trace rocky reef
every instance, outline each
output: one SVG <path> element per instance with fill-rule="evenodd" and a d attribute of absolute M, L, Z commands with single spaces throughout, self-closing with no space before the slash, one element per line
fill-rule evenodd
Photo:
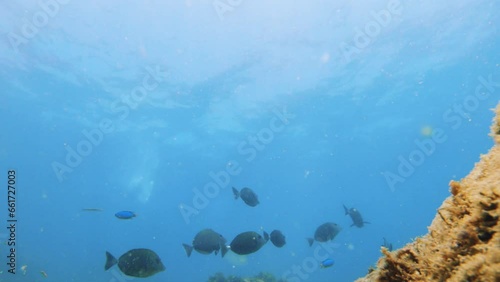
<path fill-rule="evenodd" d="M 263 272 L 262 272 L 257 275 L 253 277 L 247 277 L 245 278 L 232 275 L 225 277 L 223 273 L 219 272 L 209 278 L 207 282 L 287 282 L 284 280 L 275 278 L 275 276 L 269 273 Z"/>
<path fill-rule="evenodd" d="M 491 135 L 495 143 L 488 153 L 482 156 L 471 172 L 463 180 L 450 182 L 450 189 L 451 195 L 443 202 L 430 226 L 426 235 L 408 244 L 401 249 L 390 252 L 386 249 L 382 248 L 383 257 L 379 259 L 376 269 L 372 269 L 366 277 L 358 279 L 357 282 L 378 281 L 500 281 L 500 226 L 498 222 L 500 211 L 499 205 L 500 195 L 500 104 L 496 110 L 496 114 L 491 130 Z"/>

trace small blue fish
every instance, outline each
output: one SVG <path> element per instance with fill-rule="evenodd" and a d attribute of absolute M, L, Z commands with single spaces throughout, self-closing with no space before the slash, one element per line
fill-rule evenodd
<path fill-rule="evenodd" d="M 120 211 L 115 214 L 116 217 L 120 219 L 130 219 L 137 216 L 136 215 L 134 212 L 130 211 Z"/>
<path fill-rule="evenodd" d="M 320 264 L 321 268 L 327 268 L 333 266 L 334 262 L 332 259 L 327 259 L 325 260 Z"/>

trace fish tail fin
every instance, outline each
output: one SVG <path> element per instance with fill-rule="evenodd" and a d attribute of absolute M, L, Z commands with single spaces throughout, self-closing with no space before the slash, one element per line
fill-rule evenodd
<path fill-rule="evenodd" d="M 228 246 L 227 246 L 223 244 L 222 243 L 220 247 L 221 249 L 221 257 L 224 257 L 228 250 L 229 249 Z"/>
<path fill-rule="evenodd" d="M 185 244 L 183 244 L 183 246 L 185 250 L 188 257 L 190 257 L 191 253 L 192 253 L 193 247 L 189 245 Z"/>
<path fill-rule="evenodd" d="M 312 246 L 313 242 L 314 244 L 314 239 L 310 238 L 307 238 L 309 246 Z"/>
<path fill-rule="evenodd" d="M 266 242 L 269 240 L 269 234 L 267 232 L 263 231 L 264 238 Z"/>
<path fill-rule="evenodd" d="M 344 204 L 343 206 L 345 211 L 345 215 L 348 215 L 349 214 L 349 210 Z"/>
<path fill-rule="evenodd" d="M 107 270 L 117 263 L 117 261 L 115 257 L 110 253 L 106 251 L 106 257 L 105 270 Z"/>
<path fill-rule="evenodd" d="M 232 187 L 232 189 L 234 196 L 235 199 L 238 199 L 240 195 L 239 191 L 234 187 Z"/>
<path fill-rule="evenodd" d="M 371 222 L 363 221 L 364 224 L 371 224 Z"/>

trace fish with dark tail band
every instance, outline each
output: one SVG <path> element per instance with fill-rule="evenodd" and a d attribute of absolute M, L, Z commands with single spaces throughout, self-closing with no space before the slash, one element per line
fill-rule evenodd
<path fill-rule="evenodd" d="M 234 186 L 232 189 L 235 199 L 241 198 L 248 206 L 254 207 L 259 204 L 259 202 L 257 194 L 251 189 L 246 187 L 241 189 L 241 191 L 238 191 Z"/>
<path fill-rule="evenodd" d="M 107 270 L 117 263 L 118 267 L 125 275 L 135 277 L 143 278 L 151 276 L 157 273 L 165 270 L 165 266 L 162 263 L 160 258 L 154 251 L 147 249 L 132 249 L 121 256 L 118 260 L 110 253 L 106 251 L 106 257 L 105 270 Z"/>
<path fill-rule="evenodd" d="M 327 242 L 334 239 L 341 230 L 341 227 L 335 223 L 331 222 L 327 222 L 317 227 L 317 228 L 314 234 L 314 238 L 307 238 L 310 247 L 312 245 L 314 241 L 323 242 Z"/>
<path fill-rule="evenodd" d="M 279 230 L 273 230 L 270 234 L 270 239 L 273 245 L 279 248 L 283 247 L 286 243 L 286 241 L 285 237 L 281 231 Z"/>
<path fill-rule="evenodd" d="M 355 208 L 352 208 L 348 209 L 344 204 L 345 215 L 349 215 L 354 223 L 350 227 L 355 226 L 359 228 L 361 228 L 365 225 L 363 224 L 369 224 L 370 222 L 363 221 L 363 219 L 359 211 Z"/>
<path fill-rule="evenodd" d="M 216 232 L 211 229 L 204 229 L 198 232 L 192 242 L 192 245 L 184 244 L 183 245 L 184 248 L 188 257 L 190 257 L 193 249 L 199 253 L 204 254 L 208 254 L 215 253 L 216 256 L 220 250 L 223 258 L 227 251 L 226 243 L 226 239 L 220 234 Z"/>
<path fill-rule="evenodd" d="M 257 251 L 268 242 L 269 238 L 269 234 L 264 231 L 262 236 L 258 233 L 251 231 L 241 233 L 234 238 L 230 245 L 230 250 L 239 255 L 247 255 L 253 253 Z"/>

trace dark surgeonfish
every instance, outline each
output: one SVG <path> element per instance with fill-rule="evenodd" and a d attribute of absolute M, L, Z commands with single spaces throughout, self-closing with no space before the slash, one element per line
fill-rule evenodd
<path fill-rule="evenodd" d="M 183 245 L 184 248 L 188 257 L 190 257 L 193 249 L 202 254 L 209 254 L 213 252 L 217 255 L 220 249 L 222 258 L 223 258 L 227 251 L 226 243 L 226 239 L 221 235 L 211 229 L 204 229 L 197 233 L 197 234 L 193 240 L 192 245 L 184 244 Z"/>
<path fill-rule="evenodd" d="M 136 215 L 134 212 L 130 211 L 120 211 L 115 214 L 116 217 L 120 219 L 130 219 L 137 216 Z"/>
<path fill-rule="evenodd" d="M 254 207 L 259 204 L 258 196 L 249 188 L 245 187 L 240 190 L 242 191 L 238 191 L 235 187 L 232 187 L 232 189 L 235 199 L 241 198 L 246 204 L 252 207 Z"/>
<path fill-rule="evenodd" d="M 329 222 L 328 222 L 319 226 L 316 230 L 314 235 L 314 239 L 312 238 L 307 238 L 310 247 L 312 245 L 314 241 L 315 240 L 319 242 L 326 242 L 334 239 L 339 232 L 341 231 L 341 227 L 335 223 Z"/>
<path fill-rule="evenodd" d="M 262 246 L 266 244 L 269 239 L 269 235 L 264 231 L 262 236 L 258 233 L 251 231 L 241 233 L 234 238 L 230 245 L 230 249 L 235 253 L 241 255 L 245 255 L 253 253 L 259 250 Z"/>
<path fill-rule="evenodd" d="M 388 249 L 388 251 L 392 251 L 393 249 L 392 243 L 387 242 L 385 236 L 383 239 L 384 243 L 383 243 L 382 247 L 384 247 Z"/>
<path fill-rule="evenodd" d="M 270 234 L 270 239 L 274 246 L 280 248 L 286 244 L 285 236 L 283 235 L 281 231 L 277 230 L 273 230 Z"/>
<path fill-rule="evenodd" d="M 355 226 L 359 228 L 363 227 L 365 223 L 366 224 L 369 224 L 369 222 L 363 221 L 363 219 L 359 211 L 355 208 L 352 208 L 348 209 L 344 204 L 345 214 L 345 215 L 349 215 L 354 223 L 350 227 Z"/>
<path fill-rule="evenodd" d="M 106 257 L 105 270 L 107 270 L 114 265 L 118 264 L 119 269 L 125 274 L 129 276 L 142 278 L 151 276 L 157 273 L 165 270 L 165 266 L 162 264 L 161 260 L 157 254 L 153 251 L 148 249 L 132 249 L 121 256 L 118 260 L 112 255 L 108 252 L 106 252 Z"/>

